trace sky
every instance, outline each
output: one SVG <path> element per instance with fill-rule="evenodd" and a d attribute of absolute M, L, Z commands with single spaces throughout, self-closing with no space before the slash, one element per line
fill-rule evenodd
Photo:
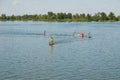
<path fill-rule="evenodd" d="M 0 0 L 0 14 L 13 15 L 13 14 L 15 15 L 32 14 L 47 14 L 47 12 L 51 11 L 55 13 L 60 12 L 62 12 L 69 13 L 69 12 L 73 14 L 78 13 L 85 13 L 94 14 L 98 12 L 104 12 L 108 14 L 109 12 L 113 12 L 117 15 L 120 15 L 120 0 Z"/>

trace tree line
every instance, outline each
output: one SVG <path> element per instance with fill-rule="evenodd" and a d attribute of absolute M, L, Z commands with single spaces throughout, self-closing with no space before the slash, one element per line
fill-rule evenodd
<path fill-rule="evenodd" d="M 113 21 L 120 21 L 120 16 L 116 16 L 113 12 L 110 12 L 108 15 L 104 12 L 99 12 L 94 14 L 94 15 L 82 13 L 82 14 L 75 13 L 77 14 L 67 13 L 62 13 L 64 12 L 58 13 L 49 12 L 46 14 L 42 14 L 28 15 L 29 14 L 21 15 L 16 15 L 6 16 L 6 14 L 1 14 L 0 19 L 0 21 L 31 21 L 29 20 L 34 21 L 58 21 L 63 22 L 61 21 L 66 22 L 64 21 L 70 22 L 74 22 L 72 21 L 77 22 L 89 22 L 93 21 L 98 22 Z"/>

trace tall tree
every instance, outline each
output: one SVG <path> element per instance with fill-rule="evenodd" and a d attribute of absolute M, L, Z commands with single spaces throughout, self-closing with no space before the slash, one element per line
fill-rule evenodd
<path fill-rule="evenodd" d="M 52 12 L 48 12 L 48 18 L 51 19 L 55 19 L 56 17 L 56 15 Z"/>
<path fill-rule="evenodd" d="M 86 21 L 86 15 L 84 13 L 79 15 L 80 21 Z"/>
<path fill-rule="evenodd" d="M 120 16 L 118 16 L 118 21 L 120 21 Z"/>
<path fill-rule="evenodd" d="M 100 12 L 96 13 L 93 15 L 93 21 L 100 21 Z"/>
<path fill-rule="evenodd" d="M 116 17 L 115 16 L 113 12 L 110 12 L 108 16 L 108 17 L 110 21 L 114 21 Z"/>
<path fill-rule="evenodd" d="M 7 18 L 6 14 L 1 14 L 1 19 L 3 20 L 7 20 Z"/>
<path fill-rule="evenodd" d="M 70 13 L 68 13 L 67 16 L 68 19 L 72 19 L 72 14 Z"/>
<path fill-rule="evenodd" d="M 86 17 L 87 21 L 92 21 L 92 16 L 89 14 L 88 13 Z"/>
<path fill-rule="evenodd" d="M 102 12 L 101 11 L 101 15 L 100 20 L 102 21 L 106 21 L 107 20 L 107 16 L 106 13 Z"/>

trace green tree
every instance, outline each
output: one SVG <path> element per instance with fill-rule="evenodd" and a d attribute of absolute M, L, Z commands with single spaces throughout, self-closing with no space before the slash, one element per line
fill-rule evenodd
<path fill-rule="evenodd" d="M 79 19 L 80 17 L 78 13 L 77 12 L 74 16 L 73 14 L 73 19 Z"/>
<path fill-rule="evenodd" d="M 63 13 L 57 13 L 57 19 L 64 19 L 64 17 Z"/>
<path fill-rule="evenodd" d="M 42 20 L 47 20 L 48 18 L 49 17 L 45 14 L 43 15 L 42 16 Z"/>
<path fill-rule="evenodd" d="M 48 12 L 48 14 L 47 14 L 49 19 L 55 19 L 56 16 L 55 15 L 53 12 Z"/>
<path fill-rule="evenodd" d="M 83 14 L 80 14 L 79 19 L 80 17 L 80 21 L 86 21 L 86 16 L 83 12 Z"/>
<path fill-rule="evenodd" d="M 16 18 L 13 14 L 10 18 L 10 20 L 14 21 L 15 19 L 16 21 Z"/>
<path fill-rule="evenodd" d="M 21 16 L 19 14 L 17 17 L 16 15 L 16 20 L 21 20 Z"/>
<path fill-rule="evenodd" d="M 88 22 L 91 21 L 92 21 L 92 16 L 89 14 L 87 14 L 86 18 Z"/>
<path fill-rule="evenodd" d="M 67 16 L 68 19 L 72 19 L 72 14 L 70 13 L 68 13 Z"/>
<path fill-rule="evenodd" d="M 100 20 L 102 21 L 106 21 L 107 20 L 107 16 L 106 13 L 102 12 L 101 13 Z"/>
<path fill-rule="evenodd" d="M 25 21 L 29 20 L 28 19 L 28 15 L 26 14 L 22 16 L 22 20 Z"/>
<path fill-rule="evenodd" d="M 35 21 L 38 21 L 39 18 L 37 14 L 35 14 L 34 16 L 33 14 L 33 19 L 31 20 Z M 30 18 L 30 17 L 31 16 L 27 17 Z"/>
<path fill-rule="evenodd" d="M 95 13 L 93 16 L 93 21 L 99 21 L 100 19 L 100 13 Z"/>
<path fill-rule="evenodd" d="M 108 19 L 111 21 L 115 21 L 116 18 L 113 12 L 110 12 L 108 16 Z"/>
<path fill-rule="evenodd" d="M 6 14 L 1 14 L 1 20 L 7 20 L 7 18 Z"/>
<path fill-rule="evenodd" d="M 116 17 L 118 18 L 118 21 L 120 21 L 120 16 Z"/>

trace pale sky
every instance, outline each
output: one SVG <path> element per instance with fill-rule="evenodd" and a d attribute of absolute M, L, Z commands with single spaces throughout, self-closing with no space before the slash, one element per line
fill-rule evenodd
<path fill-rule="evenodd" d="M 16 15 L 31 14 L 45 14 L 49 11 L 56 12 L 54 13 L 60 12 L 64 12 L 68 13 L 69 12 L 74 14 L 77 13 L 88 13 L 93 14 L 99 12 L 107 12 L 105 13 L 114 12 L 116 15 L 120 15 L 120 0 L 0 0 L 0 14 L 4 14 L 3 13 L 8 15 L 12 15 L 12 14 Z"/>

